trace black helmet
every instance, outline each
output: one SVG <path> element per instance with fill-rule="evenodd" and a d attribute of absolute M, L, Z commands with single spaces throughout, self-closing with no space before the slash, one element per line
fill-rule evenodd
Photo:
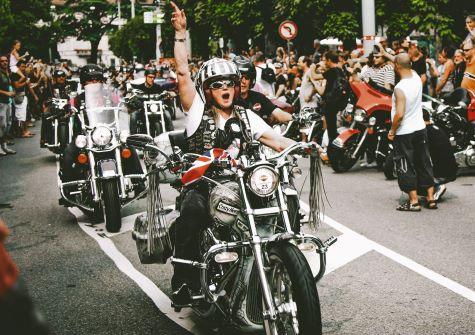
<path fill-rule="evenodd" d="M 60 69 L 58 69 L 53 72 L 53 77 L 56 78 L 63 77 L 67 77 L 67 75 L 64 70 Z"/>
<path fill-rule="evenodd" d="M 147 76 L 151 74 L 155 75 L 155 77 L 157 72 L 155 68 L 147 68 L 144 73 L 145 76 Z"/>
<path fill-rule="evenodd" d="M 102 83 L 104 80 L 104 76 L 102 68 L 100 66 L 93 64 L 88 64 L 84 66 L 83 66 L 80 72 L 80 79 L 81 85 L 85 85 L 86 81 L 97 80 L 101 81 Z"/>
<path fill-rule="evenodd" d="M 248 58 L 244 56 L 238 55 L 233 60 L 242 75 L 246 74 L 250 77 L 251 83 L 251 87 L 254 86 L 256 79 L 256 70 L 251 60 Z"/>

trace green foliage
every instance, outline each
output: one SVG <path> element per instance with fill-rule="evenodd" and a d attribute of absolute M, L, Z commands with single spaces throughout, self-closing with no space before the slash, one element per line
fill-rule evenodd
<path fill-rule="evenodd" d="M 336 37 L 342 40 L 347 40 L 354 39 L 360 36 L 360 31 L 359 23 L 357 19 L 353 13 L 347 12 L 342 12 L 329 15 L 323 27 L 323 34 L 332 37 Z"/>
<path fill-rule="evenodd" d="M 77 39 L 91 42 L 91 53 L 90 62 L 97 63 L 97 53 L 98 45 L 103 35 L 113 29 L 112 21 L 117 17 L 117 10 L 116 6 L 106 1 L 96 0 L 68 0 L 60 9 L 60 29 L 61 37 L 75 36 Z"/>
<path fill-rule="evenodd" d="M 109 41 L 111 50 L 113 51 L 115 55 L 129 61 L 131 61 L 135 55 L 139 61 L 144 62 L 148 61 L 150 59 L 155 59 L 156 29 L 156 25 L 143 23 L 143 15 L 138 15 L 121 28 L 112 34 Z M 172 42 L 174 35 L 171 25 L 162 25 L 162 40 L 161 47 L 164 52 L 163 56 L 168 57 L 172 56 L 173 47 Z"/>
<path fill-rule="evenodd" d="M 48 1 L 40 0 L 18 0 L 12 1 L 4 0 L 0 0 L 0 31 L 2 38 L 0 45 L 2 52 L 10 52 L 12 41 L 16 39 L 22 41 L 22 50 L 28 50 L 33 56 L 46 58 L 48 54 L 48 48 L 50 45 L 50 37 L 51 33 L 50 28 L 46 26 L 36 28 L 35 24 L 41 19 L 45 22 L 51 21 L 51 17 L 49 12 L 50 4 Z"/>

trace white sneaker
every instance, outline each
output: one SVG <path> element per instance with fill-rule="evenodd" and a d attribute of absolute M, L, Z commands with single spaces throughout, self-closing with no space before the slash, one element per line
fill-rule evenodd
<path fill-rule="evenodd" d="M 2 148 L 0 145 L 0 156 L 6 156 L 7 154 Z"/>
<path fill-rule="evenodd" d="M 7 154 L 16 154 L 16 151 L 9 148 L 8 147 L 6 143 L 4 143 L 1 147 L 2 150 Z"/>
<path fill-rule="evenodd" d="M 446 188 L 445 184 L 441 184 L 436 187 L 436 191 L 434 193 L 434 200 L 438 201 L 443 195 L 446 191 L 447 188 Z"/>

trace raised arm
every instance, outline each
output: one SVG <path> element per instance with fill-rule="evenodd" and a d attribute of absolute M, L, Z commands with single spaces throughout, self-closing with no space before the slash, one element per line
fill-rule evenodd
<path fill-rule="evenodd" d="M 188 65 L 188 58 L 185 41 L 186 37 L 186 18 L 184 10 L 180 10 L 172 0 L 170 3 L 173 9 L 172 20 L 171 18 L 172 24 L 175 30 L 174 57 L 175 56 L 179 95 L 183 107 L 187 112 L 191 106 L 196 93 L 196 89 L 192 80 Z"/>

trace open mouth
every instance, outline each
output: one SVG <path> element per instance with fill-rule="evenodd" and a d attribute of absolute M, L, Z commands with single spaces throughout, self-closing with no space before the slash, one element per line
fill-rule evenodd
<path fill-rule="evenodd" d="M 228 93 L 224 93 L 223 95 L 222 93 L 222 97 L 224 100 L 228 100 L 230 98 L 230 94 Z"/>

